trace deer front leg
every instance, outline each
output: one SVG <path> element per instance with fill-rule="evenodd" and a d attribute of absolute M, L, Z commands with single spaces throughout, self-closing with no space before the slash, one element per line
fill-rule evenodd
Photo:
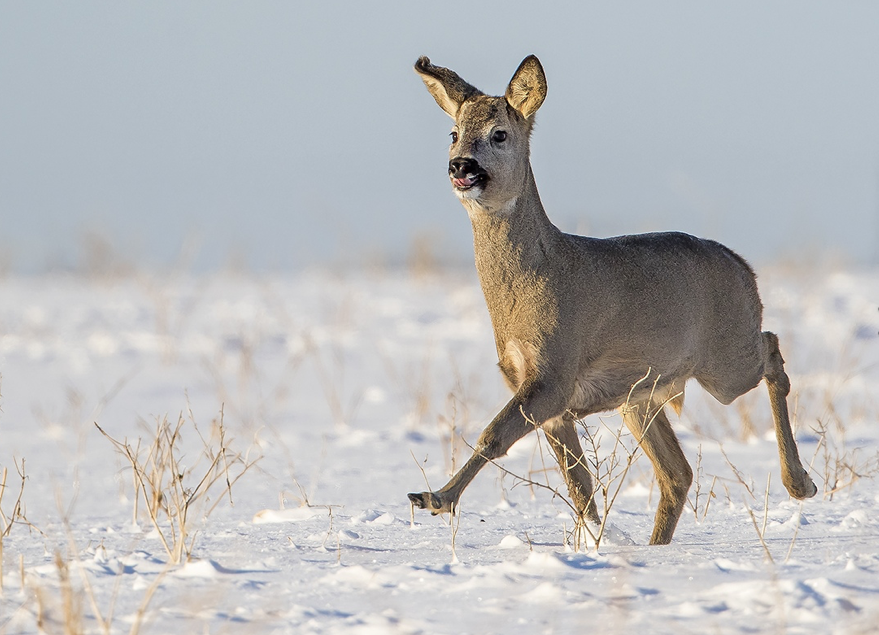
<path fill-rule="evenodd" d="M 416 507 L 429 510 L 433 515 L 450 512 L 464 490 L 486 463 L 504 456 L 513 444 L 528 433 L 534 431 L 540 423 L 560 415 L 565 409 L 565 397 L 554 384 L 546 382 L 535 382 L 526 387 L 524 385 L 504 408 L 485 429 L 480 436 L 472 456 L 444 487 L 434 492 L 409 493 L 408 498 Z"/>

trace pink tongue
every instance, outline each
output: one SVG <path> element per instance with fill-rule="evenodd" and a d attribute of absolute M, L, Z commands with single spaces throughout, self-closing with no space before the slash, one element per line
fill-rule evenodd
<path fill-rule="evenodd" d="M 473 184 L 474 180 L 468 177 L 463 178 L 457 178 L 453 179 L 454 185 L 458 187 L 468 187 Z"/>

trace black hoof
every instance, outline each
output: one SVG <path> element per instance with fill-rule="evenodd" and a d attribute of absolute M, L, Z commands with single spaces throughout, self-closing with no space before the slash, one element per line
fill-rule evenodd
<path fill-rule="evenodd" d="M 420 493 L 409 493 L 408 497 L 411 503 L 421 509 L 427 509 L 434 515 L 445 511 L 442 506 L 442 502 L 437 495 L 432 492 L 424 492 Z"/>
<path fill-rule="evenodd" d="M 796 484 L 792 484 L 789 486 L 785 484 L 791 496 L 797 499 L 801 500 L 813 497 L 817 494 L 817 488 L 813 481 L 806 470 L 803 470 L 801 482 Z"/>
<path fill-rule="evenodd" d="M 412 503 L 419 508 L 423 509 L 425 508 L 424 493 L 410 493 L 407 495 L 411 503 Z"/>
<path fill-rule="evenodd" d="M 807 492 L 803 498 L 809 498 L 814 497 L 817 493 L 817 487 L 814 483 L 811 478 L 807 476 L 806 492 Z"/>

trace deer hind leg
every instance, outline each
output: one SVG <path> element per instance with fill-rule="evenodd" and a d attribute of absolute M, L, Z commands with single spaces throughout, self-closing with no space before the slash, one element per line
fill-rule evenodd
<path fill-rule="evenodd" d="M 764 345 L 764 376 L 768 389 L 775 427 L 781 465 L 782 481 L 791 496 L 798 499 L 813 497 L 817 492 L 817 488 L 801 462 L 791 428 L 786 398 L 790 391 L 790 381 L 784 370 L 784 361 L 780 352 L 777 335 L 768 331 L 762 333 Z"/>
<path fill-rule="evenodd" d="M 594 497 L 592 479 L 586 465 L 574 418 L 569 412 L 552 420 L 541 426 L 555 455 L 564 478 L 572 501 L 577 512 L 580 517 L 596 523 L 600 522 Z"/>
<path fill-rule="evenodd" d="M 653 465 L 660 491 L 660 497 L 650 544 L 657 545 L 670 543 L 678 521 L 685 505 L 687 493 L 692 482 L 692 471 L 661 405 L 650 405 L 649 400 L 639 404 L 623 406 L 620 410 L 626 425 L 638 441 Z"/>

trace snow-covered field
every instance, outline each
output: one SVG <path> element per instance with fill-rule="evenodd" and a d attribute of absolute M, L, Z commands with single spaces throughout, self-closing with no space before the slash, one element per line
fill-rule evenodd
<path fill-rule="evenodd" d="M 406 492 L 440 486 L 508 396 L 499 377 L 488 318 L 476 280 L 470 274 L 308 273 L 290 277 L 252 276 L 7 277 L 0 279 L 0 464 L 9 470 L 0 508 L 10 521 L 21 484 L 15 468 L 26 462 L 21 514 L 3 537 L 0 633 L 561 633 L 593 631 L 616 633 L 873 633 L 879 631 L 878 406 L 875 387 L 879 380 L 879 271 L 773 269 L 760 271 L 767 328 L 778 332 L 795 390 L 791 397 L 801 454 L 810 467 L 820 495 L 803 503 L 789 499 L 781 485 L 767 399 L 762 387 L 724 409 L 692 385 L 677 431 L 698 478 L 671 546 L 646 547 L 657 497 L 646 458 L 634 463 L 609 518 L 636 546 L 618 538 L 577 552 L 570 545 L 571 518 L 563 499 L 489 465 L 465 492 L 455 536 L 447 520 L 418 513 L 412 526 Z M 159 537 L 173 541 L 160 506 L 175 506 L 169 493 L 158 504 L 161 534 L 153 526 L 141 500 L 134 520 L 136 489 L 129 461 L 96 426 L 145 455 L 159 421 L 183 425 L 177 451 L 181 488 L 194 495 L 186 530 L 192 558 L 175 566 Z M 510 473 L 558 485 L 545 442 L 531 434 L 501 462 Z M 611 414 L 585 421 L 607 452 L 620 419 Z M 218 480 L 206 494 L 198 486 L 212 451 Z M 223 483 L 258 459 L 227 491 Z M 219 421 L 223 422 L 225 453 L 219 453 Z"/>

